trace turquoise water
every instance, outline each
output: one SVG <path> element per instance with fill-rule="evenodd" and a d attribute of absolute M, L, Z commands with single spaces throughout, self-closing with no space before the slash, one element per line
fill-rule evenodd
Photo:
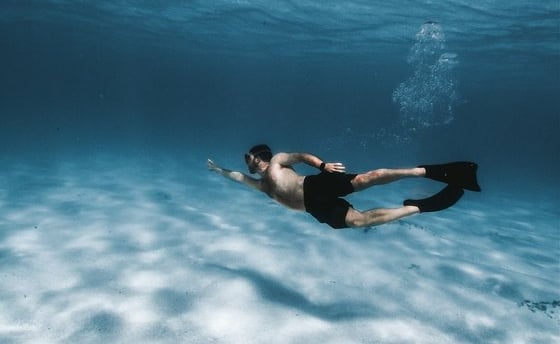
<path fill-rule="evenodd" d="M 468 2 L 464 1 L 182 1 L 3 1 L 0 7 L 1 80 L 0 99 L 0 343 L 112 342 L 205 343 L 553 343 L 560 340 L 560 189 L 558 185 L 560 110 L 560 6 L 557 1 Z M 424 214 L 368 230 L 334 231 L 307 215 L 282 208 L 263 196 L 206 171 L 207 157 L 228 168 L 245 170 L 242 154 L 253 144 L 266 142 L 276 151 L 309 151 L 329 161 L 343 161 L 351 172 L 454 160 L 477 160 L 483 193 L 468 192 L 456 206 L 440 213 Z M 403 199 L 419 197 L 442 187 L 428 180 L 407 180 L 349 196 L 356 208 L 399 206 Z M 314 173 L 313 169 L 297 166 L 301 173 Z"/>

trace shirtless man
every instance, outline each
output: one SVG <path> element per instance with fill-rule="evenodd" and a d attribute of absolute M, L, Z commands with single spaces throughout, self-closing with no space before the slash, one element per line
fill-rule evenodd
<path fill-rule="evenodd" d="M 209 159 L 207 163 L 209 169 L 231 179 L 263 192 L 281 204 L 292 209 L 306 211 L 316 218 L 320 222 L 329 224 L 332 228 L 365 227 L 383 224 L 411 215 L 422 212 L 438 211 L 449 207 L 457 202 L 463 194 L 463 189 L 480 191 L 476 178 L 477 164 L 470 162 L 458 162 L 441 165 L 427 165 L 406 169 L 379 169 L 357 174 L 347 174 L 343 163 L 326 163 L 314 155 L 306 153 L 278 153 L 273 155 L 268 145 L 256 145 L 245 156 L 245 161 L 251 174 L 258 173 L 262 178 L 256 179 L 243 173 L 222 168 Z M 380 185 L 410 177 L 425 177 L 443 182 L 448 184 L 443 190 L 428 198 L 419 200 L 405 200 L 403 207 L 387 209 L 373 209 L 365 211 L 358 211 L 342 197 L 354 192 L 360 191 L 375 185 Z M 292 166 L 298 163 L 305 163 L 320 170 L 320 174 L 309 176 L 302 176 L 296 173 Z"/>

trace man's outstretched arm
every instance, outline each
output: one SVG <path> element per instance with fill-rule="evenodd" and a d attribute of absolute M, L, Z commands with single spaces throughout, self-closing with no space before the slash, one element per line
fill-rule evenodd
<path fill-rule="evenodd" d="M 346 172 L 345 166 L 339 162 L 333 163 L 326 163 L 322 160 L 314 155 L 307 153 L 278 153 L 273 158 L 275 162 L 281 165 L 286 166 L 290 166 L 300 162 L 322 170 L 330 173 L 339 172 Z"/>
<path fill-rule="evenodd" d="M 253 178 L 249 176 L 237 171 L 233 171 L 226 169 L 222 168 L 213 162 L 212 160 L 208 159 L 207 161 L 207 165 L 210 170 L 215 172 L 231 180 L 241 183 L 258 190 L 262 191 L 261 180 Z"/>

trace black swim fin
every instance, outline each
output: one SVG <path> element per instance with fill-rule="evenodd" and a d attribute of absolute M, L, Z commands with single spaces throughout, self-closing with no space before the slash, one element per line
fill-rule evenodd
<path fill-rule="evenodd" d="M 437 165 L 424 165 L 418 166 L 426 169 L 426 176 L 424 177 L 442 182 L 468 190 L 480 192 L 481 190 L 477 180 L 477 172 L 478 166 L 475 162 L 462 161 L 460 162 L 455 162 Z"/>
<path fill-rule="evenodd" d="M 434 195 L 425 199 L 413 200 L 408 199 L 402 203 L 406 206 L 417 206 L 420 210 L 420 212 L 433 212 L 445 209 L 450 207 L 456 203 L 460 199 L 464 193 L 463 189 L 457 186 L 447 185 L 446 187 Z"/>

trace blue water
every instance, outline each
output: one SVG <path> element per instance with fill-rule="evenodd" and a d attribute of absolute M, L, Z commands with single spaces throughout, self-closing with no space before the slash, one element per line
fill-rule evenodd
<path fill-rule="evenodd" d="M 560 340 L 560 190 L 558 172 L 560 165 L 560 4 L 556 1 L 307 1 L 3 1 L 0 5 L 0 309 L 0 343 L 103 342 L 284 343 L 316 342 L 395 343 L 551 343 Z M 367 231 L 332 231 L 306 215 L 279 207 L 266 198 L 208 172 L 205 165 L 207 157 L 228 168 L 245 169 L 241 155 L 253 144 L 266 142 L 276 151 L 308 151 L 332 161 L 342 161 L 353 171 L 455 160 L 478 161 L 482 194 L 469 193 L 454 207 L 438 214 L 425 214 Z M 422 181 L 407 181 L 351 196 L 352 203 L 359 208 L 398 205 L 404 198 L 419 196 L 440 186 Z"/>

